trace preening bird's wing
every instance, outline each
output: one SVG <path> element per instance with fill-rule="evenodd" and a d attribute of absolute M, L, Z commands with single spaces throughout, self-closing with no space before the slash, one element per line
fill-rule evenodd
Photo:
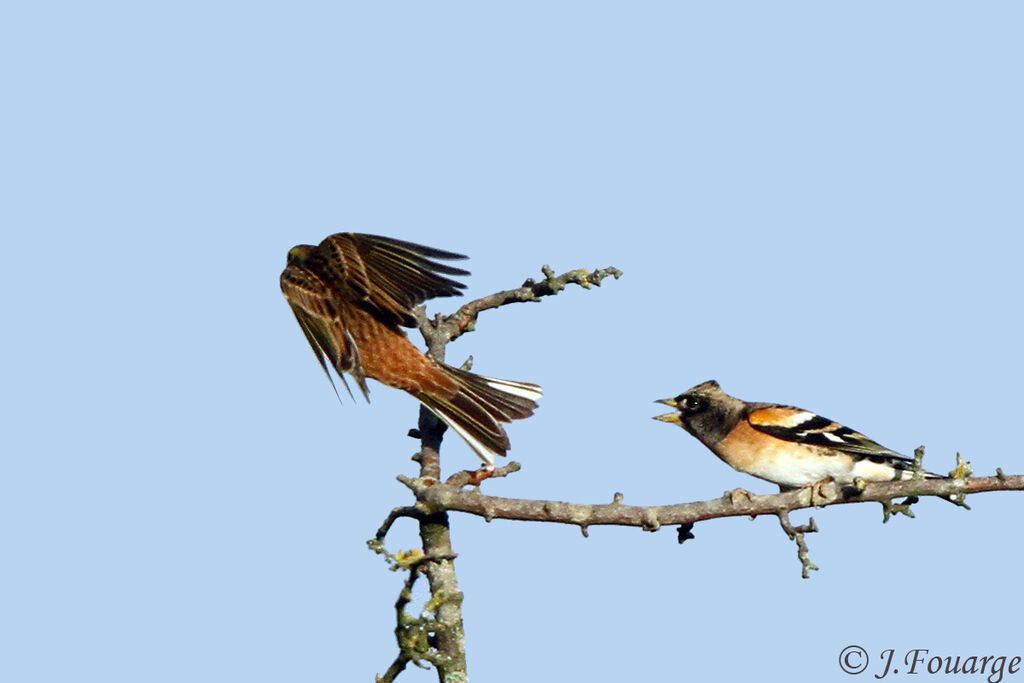
<path fill-rule="evenodd" d="M 344 304 L 344 293 L 336 290 L 321 261 L 314 258 L 304 263 L 287 265 L 280 278 L 281 289 L 317 359 L 337 393 L 336 387 L 327 367 L 327 361 L 336 370 L 350 396 L 351 392 L 342 373 L 347 372 L 353 375 L 364 396 L 368 399 L 368 389 L 359 356 L 358 348 L 345 326 L 342 311 Z"/>
<path fill-rule="evenodd" d="M 385 322 L 410 327 L 417 326 L 411 309 L 428 299 L 445 296 L 458 296 L 466 285 L 444 276 L 449 275 L 469 275 L 467 271 L 440 263 L 433 259 L 448 260 L 467 258 L 462 255 L 392 238 L 354 233 L 340 233 L 327 237 L 316 249 L 332 282 L 343 283 L 354 299 Z"/>

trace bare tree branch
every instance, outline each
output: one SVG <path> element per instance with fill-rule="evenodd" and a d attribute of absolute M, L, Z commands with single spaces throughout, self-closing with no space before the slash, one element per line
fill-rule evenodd
<path fill-rule="evenodd" d="M 407 506 L 394 508 L 389 514 L 385 521 L 378 530 L 375 537 L 375 542 L 382 543 L 395 522 L 399 519 L 405 517 L 421 520 L 425 516 L 420 510 L 413 506 Z"/>
<path fill-rule="evenodd" d="M 438 668 L 442 661 L 433 643 L 433 635 L 436 631 L 436 605 L 429 601 L 419 617 L 410 616 L 406 611 L 407 606 L 412 602 L 413 588 L 423 568 L 429 563 L 455 559 L 451 557 L 434 557 L 415 552 L 403 553 L 404 557 L 392 557 L 396 564 L 393 569 L 403 568 L 409 570 L 409 574 L 395 603 L 396 619 L 396 627 L 394 631 L 399 650 L 398 654 L 385 673 L 376 677 L 377 683 L 390 683 L 404 670 L 409 662 L 426 669 L 424 661 Z"/>
<path fill-rule="evenodd" d="M 693 538 L 692 529 L 697 522 L 715 518 L 772 514 L 777 516 L 784 531 L 797 545 L 803 578 L 809 578 L 809 571 L 819 569 L 809 558 L 805 534 L 819 531 L 812 517 L 808 525 L 794 526 L 790 521 L 788 512 L 799 509 L 851 503 L 878 502 L 883 505 L 883 523 L 897 512 L 913 517 L 910 506 L 918 501 L 920 496 L 936 496 L 968 509 L 964 499 L 969 494 L 996 491 L 1024 491 L 1024 475 L 1006 475 L 999 469 L 994 477 L 970 477 L 970 466 L 958 455 L 958 464 L 951 477 L 942 479 L 915 479 L 891 482 L 859 482 L 857 486 L 841 487 L 830 481 L 779 494 L 758 496 L 741 489 L 725 492 L 721 498 L 673 505 L 643 506 L 624 505 L 622 493 L 616 493 L 609 504 L 583 504 L 544 500 L 514 499 L 485 495 L 478 489 L 466 490 L 454 485 L 465 481 L 454 476 L 446 483 L 402 477 L 397 478 L 415 493 L 418 508 L 426 512 L 437 510 L 456 511 L 478 515 L 489 521 L 496 519 L 558 523 L 578 526 L 586 537 L 590 526 L 600 525 L 634 526 L 646 531 L 655 531 L 665 525 L 679 525 L 679 542 Z M 514 461 L 504 468 L 507 474 L 521 469 Z M 898 497 L 906 497 L 900 504 L 891 502 Z M 918 461 L 923 455 L 923 448 L 917 450 Z"/>
<path fill-rule="evenodd" d="M 448 513 L 453 510 L 486 518 L 557 523 L 577 526 L 586 537 L 589 527 L 602 525 L 631 526 L 653 532 L 666 525 L 678 525 L 678 543 L 694 538 L 691 532 L 696 523 L 718 517 L 775 515 L 787 536 L 796 543 L 804 579 L 817 568 L 809 558 L 805 535 L 819 530 L 812 517 L 806 525 L 792 525 L 788 513 L 804 508 L 877 501 L 883 505 L 883 523 L 896 513 L 914 516 L 910 508 L 922 496 L 938 496 L 966 508 L 965 497 L 978 492 L 1024 490 L 1024 475 L 1006 475 L 998 468 L 995 477 L 973 477 L 969 465 L 957 454 L 957 468 L 946 479 L 924 479 L 923 475 L 904 481 L 840 486 L 830 481 L 773 495 L 755 495 L 739 488 L 715 499 L 670 505 L 640 506 L 623 504 L 623 494 L 615 493 L 611 503 L 589 504 L 496 497 L 480 492 L 480 472 L 458 471 L 443 481 L 439 450 L 446 427 L 429 410 L 421 408 L 418 425 L 409 435 L 420 440 L 421 449 L 414 458 L 421 466 L 417 478 L 397 477 L 415 494 L 415 505 L 392 509 L 369 546 L 387 557 L 393 568 L 410 571 L 396 605 L 398 656 L 379 681 L 393 681 L 410 663 L 434 665 L 441 683 L 468 682 L 461 603 L 463 598 L 455 572 Z M 607 276 L 619 277 L 621 272 L 611 267 L 590 272 L 581 268 L 556 277 L 548 266 L 542 267 L 543 281 L 528 280 L 520 287 L 470 301 L 452 314 L 428 319 L 422 305 L 414 310 L 431 357 L 443 362 L 446 344 L 473 329 L 480 313 L 512 303 L 535 301 L 562 291 L 567 285 L 598 286 Z M 390 555 L 383 543 L 394 522 L 405 517 L 418 521 L 423 549 Z M 431 596 L 419 618 L 409 616 L 406 612 L 418 574 L 427 576 Z M 507 476 L 520 470 L 520 464 L 513 462 L 486 475 Z M 922 448 L 915 453 L 915 470 L 921 471 Z M 901 504 L 892 501 L 903 496 Z"/>
<path fill-rule="evenodd" d="M 665 525 L 689 524 L 714 518 L 776 514 L 779 509 L 791 510 L 831 505 L 867 502 L 890 503 L 894 498 L 914 496 L 955 496 L 994 491 L 1011 491 L 1024 490 L 1024 475 L 1005 475 L 1001 473 L 991 477 L 928 479 L 866 483 L 861 492 L 854 487 L 841 488 L 832 500 L 813 499 L 807 488 L 770 495 L 753 495 L 741 490 L 725 493 L 722 497 L 703 501 L 669 505 L 642 506 L 626 505 L 619 500 L 603 504 L 584 504 L 543 500 L 516 499 L 485 495 L 478 490 L 465 490 L 431 481 L 416 479 L 400 478 L 415 494 L 421 509 L 455 511 L 478 515 L 488 520 L 501 519 L 559 523 L 587 527 L 601 525 L 634 526 L 651 532 Z"/>
<path fill-rule="evenodd" d="M 461 607 L 463 595 L 458 587 L 447 512 L 443 507 L 428 509 L 418 505 L 393 509 L 368 545 L 372 550 L 387 557 L 393 569 L 408 569 L 410 574 L 396 604 L 396 635 L 400 653 L 378 681 L 394 681 L 410 661 L 418 665 L 426 661 L 434 666 L 442 683 L 460 683 L 468 680 L 466 669 L 465 638 Z M 428 319 L 422 306 L 414 310 L 431 358 L 443 362 L 447 343 L 473 329 L 480 312 L 516 302 L 537 301 L 542 297 L 557 294 L 569 284 L 577 284 L 585 288 L 598 286 L 606 276 L 619 277 L 622 273 L 613 267 L 592 272 L 580 268 L 556 277 L 547 265 L 542 268 L 545 279 L 539 282 L 528 280 L 518 289 L 503 291 L 466 303 L 455 314 Z M 422 485 L 435 484 L 458 491 L 465 484 L 480 482 L 480 473 L 458 472 L 441 485 L 440 446 L 446 426 L 425 408 L 421 407 L 417 428 L 410 430 L 409 435 L 420 440 L 422 448 L 414 458 L 420 465 L 420 475 L 416 480 L 405 479 Z M 417 519 L 423 548 L 418 554 L 389 554 L 383 543 L 394 522 L 403 517 Z M 404 612 L 411 598 L 411 590 L 420 571 L 427 576 L 431 596 L 421 618 L 415 620 Z M 520 469 L 516 462 L 486 473 L 487 477 L 505 476 Z M 463 368 L 469 369 L 471 357 Z"/>
<path fill-rule="evenodd" d="M 613 267 L 598 269 L 592 272 L 585 269 L 572 270 L 556 277 L 550 266 L 544 265 L 541 270 L 545 277 L 538 282 L 528 278 L 522 286 L 516 289 L 502 291 L 469 302 L 460 307 L 455 313 L 447 316 L 439 316 L 432 333 L 442 335 L 446 341 L 451 341 L 465 333 L 474 329 L 477 318 L 481 312 L 516 302 L 538 302 L 543 297 L 559 294 L 568 284 L 576 284 L 586 289 L 592 286 L 600 286 L 603 279 L 610 276 L 617 279 L 622 275 L 621 271 Z"/>
<path fill-rule="evenodd" d="M 406 621 L 405 607 L 412 601 L 412 590 L 419 573 L 414 569 L 411 570 L 403 588 L 395 604 L 396 616 L 396 624 L 395 634 L 399 645 L 399 654 L 383 675 L 376 676 L 376 683 L 391 683 L 406 667 L 411 658 L 406 645 L 409 641 L 405 630 L 407 625 Z"/>
<path fill-rule="evenodd" d="M 819 569 L 809 558 L 809 554 L 805 539 L 805 533 L 813 533 L 819 531 L 812 516 L 806 525 L 793 526 L 789 518 L 789 511 L 781 508 L 777 513 L 781 527 L 788 537 L 796 543 L 798 550 L 798 558 L 801 562 L 802 568 L 802 578 L 807 579 L 810 571 Z"/>

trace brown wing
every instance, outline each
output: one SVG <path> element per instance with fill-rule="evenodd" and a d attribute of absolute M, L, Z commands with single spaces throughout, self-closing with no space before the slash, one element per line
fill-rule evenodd
<path fill-rule="evenodd" d="M 337 372 L 350 396 L 351 392 L 342 372 L 348 371 L 353 375 L 364 396 L 368 399 L 368 391 L 359 358 L 358 349 L 344 325 L 342 313 L 344 290 L 339 291 L 333 288 L 314 259 L 301 260 L 296 258 L 282 272 L 280 280 L 282 291 L 317 359 L 337 393 L 333 380 L 327 368 L 326 359 Z"/>
<path fill-rule="evenodd" d="M 466 285 L 443 276 L 448 275 L 469 275 L 468 271 L 439 263 L 432 259 L 465 259 L 462 255 L 392 238 L 354 233 L 340 233 L 326 237 L 316 249 L 317 256 L 322 260 L 329 282 L 336 285 L 342 281 L 353 298 L 385 322 L 410 327 L 417 326 L 411 309 L 429 298 L 447 296 L 459 296 Z"/>
<path fill-rule="evenodd" d="M 391 238 L 353 233 L 339 233 L 328 237 L 316 247 L 301 245 L 289 251 L 288 264 L 281 276 L 281 288 L 318 360 L 330 379 L 325 359 L 333 366 L 349 390 L 342 372 L 352 373 L 366 398 L 368 393 L 358 347 L 348 330 L 345 318 L 358 307 L 401 332 L 397 326 L 416 326 L 412 308 L 430 297 L 460 295 L 465 285 L 443 276 L 469 274 L 463 270 L 435 262 L 430 259 L 462 259 L 461 255 Z"/>

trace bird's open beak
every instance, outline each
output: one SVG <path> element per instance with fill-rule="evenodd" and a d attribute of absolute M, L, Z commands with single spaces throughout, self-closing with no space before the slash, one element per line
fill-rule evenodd
<path fill-rule="evenodd" d="M 652 418 L 661 421 L 681 425 L 681 414 L 678 412 L 674 412 L 652 417 Z M 656 403 L 660 403 L 674 408 L 678 408 L 678 402 L 673 398 L 667 398 L 665 399 L 657 400 Z"/>

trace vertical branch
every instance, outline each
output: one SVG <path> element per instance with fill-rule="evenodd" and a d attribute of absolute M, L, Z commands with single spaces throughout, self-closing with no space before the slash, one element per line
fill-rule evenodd
<path fill-rule="evenodd" d="M 436 628 L 433 645 L 438 655 L 435 665 L 441 683 L 463 683 L 468 680 L 466 669 L 465 638 L 461 608 L 463 594 L 459 589 L 455 571 L 448 516 L 445 511 L 425 517 L 420 523 L 420 535 L 426 556 L 440 558 L 424 564 L 424 571 L 427 575 L 431 596 L 427 606 L 434 606 Z"/>
<path fill-rule="evenodd" d="M 423 570 L 427 577 L 431 596 L 427 606 L 434 608 L 436 627 L 433 644 L 438 656 L 435 663 L 440 683 L 465 683 L 468 679 L 466 665 L 465 638 L 461 607 L 463 595 L 459 588 L 454 566 L 454 554 L 451 543 L 449 519 L 445 511 L 424 516 L 419 522 L 421 541 L 425 557 L 437 559 L 425 563 Z M 421 406 L 418 426 L 421 442 L 421 449 L 418 455 L 420 466 L 420 477 L 441 481 L 441 473 L 439 449 L 446 426 L 424 407 Z M 429 356 L 442 363 L 448 336 L 436 333 L 436 324 L 426 320 L 419 307 L 420 327 L 427 342 Z"/>
<path fill-rule="evenodd" d="M 456 577 L 448 514 L 444 507 L 434 508 L 435 512 L 424 512 L 418 504 L 413 508 L 395 508 L 370 543 L 371 549 L 384 554 L 383 541 L 392 523 L 399 517 L 412 517 L 418 521 L 423 554 L 420 563 L 408 569 L 413 573 L 396 607 L 398 614 L 399 655 L 380 681 L 393 681 L 411 660 L 417 664 L 425 660 L 436 667 L 440 683 L 467 683 L 465 637 L 461 607 L 463 596 Z M 542 270 L 545 277 L 540 283 L 529 279 L 518 289 L 505 291 L 467 303 L 454 316 L 437 316 L 434 320 L 427 319 L 423 305 L 412 309 L 431 358 L 439 362 L 444 362 L 446 344 L 473 328 L 480 312 L 516 302 L 539 301 L 541 297 L 557 294 L 572 282 L 586 289 L 598 285 L 608 276 L 619 277 L 622 273 L 613 267 L 591 272 L 580 268 L 557 277 L 546 265 Z M 417 427 L 408 434 L 420 440 L 420 451 L 414 458 L 421 466 L 416 485 L 441 488 L 461 487 L 456 474 L 448 485 L 443 484 L 439 451 L 446 425 L 425 407 L 421 407 Z M 429 652 L 423 652 L 420 641 L 410 644 L 404 609 L 417 571 L 422 571 L 427 577 L 431 596 L 423 610 L 424 615 L 416 624 L 417 629 L 429 622 Z M 500 477 L 519 468 L 516 463 L 500 470 Z M 400 480 L 410 486 L 411 481 L 399 476 Z"/>

